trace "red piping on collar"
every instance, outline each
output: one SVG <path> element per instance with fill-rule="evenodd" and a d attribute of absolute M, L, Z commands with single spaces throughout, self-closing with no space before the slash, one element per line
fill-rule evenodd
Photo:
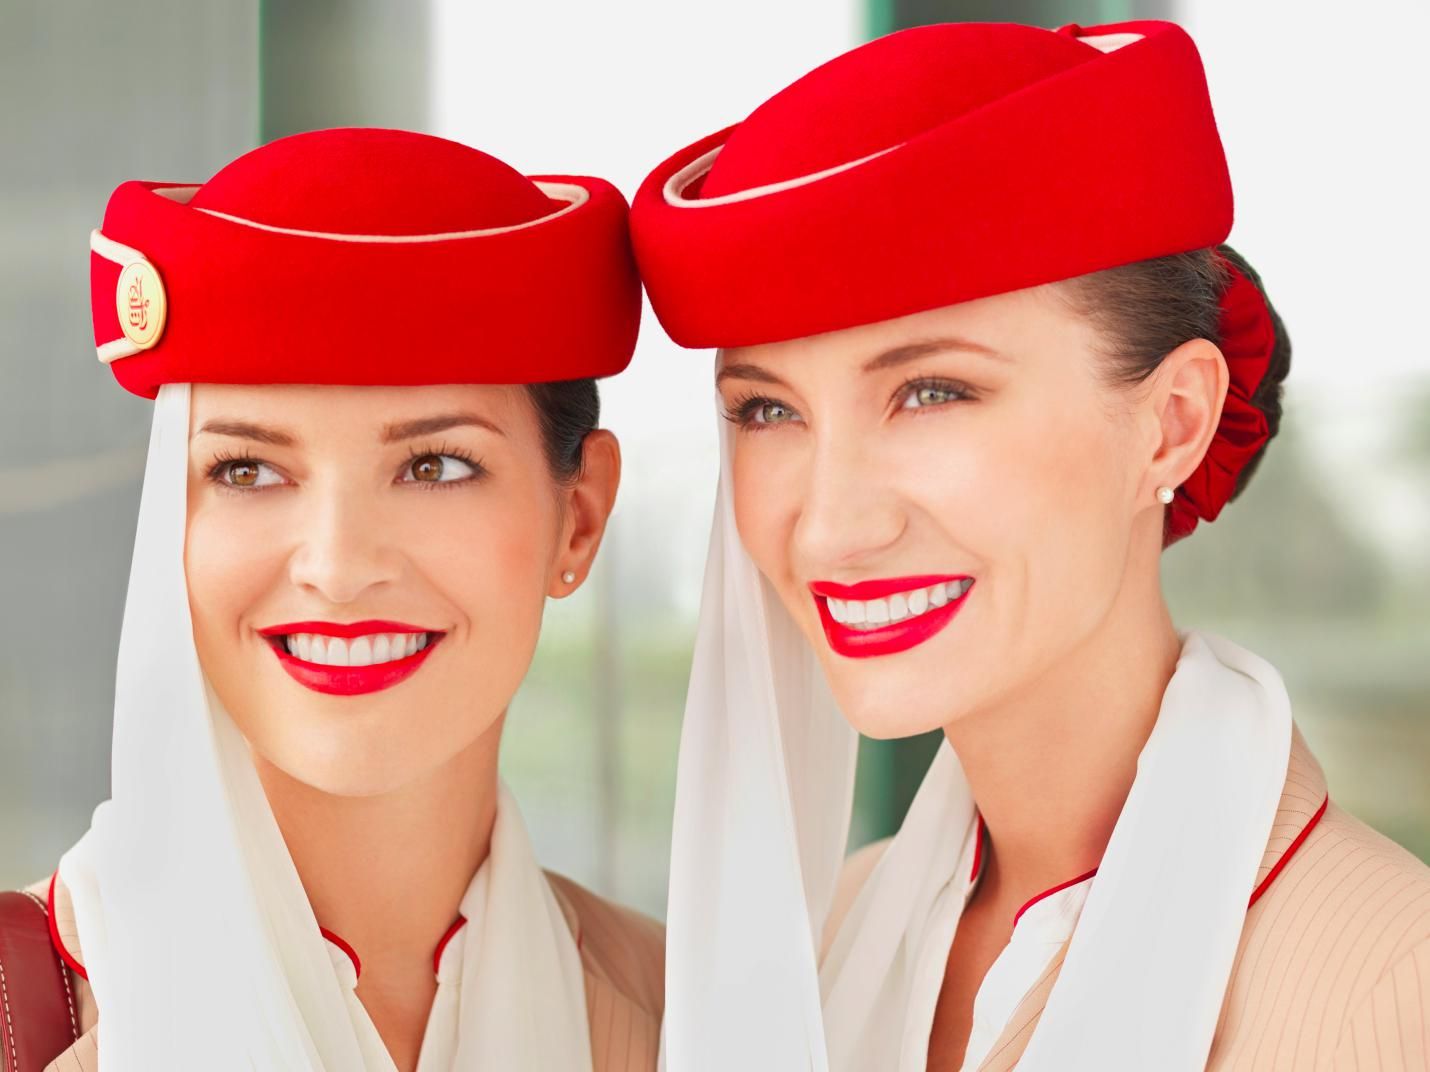
<path fill-rule="evenodd" d="M 466 924 L 467 920 L 465 916 L 459 914 L 457 918 L 449 927 L 439 942 L 433 954 L 433 967 L 434 975 L 438 974 L 440 961 L 443 951 L 453 936 Z"/>
<path fill-rule="evenodd" d="M 1084 881 L 1097 873 L 1098 868 L 1095 867 L 1089 871 L 1081 875 L 1063 882 L 1038 894 L 1025 903 L 1014 916 L 1013 924 L 1015 928 L 1022 914 L 1035 903 L 1055 893 Z"/>
<path fill-rule="evenodd" d="M 1302 829 L 1251 895 L 1248 905 L 1248 909 L 1254 904 L 1304 841 L 1323 816 L 1329 802 L 1328 792 L 1319 807 L 1307 824 Z"/>
<path fill-rule="evenodd" d="M 981 812 L 977 812 L 977 827 L 975 853 L 969 880 L 971 882 L 977 879 L 980 869 L 980 865 L 982 860 L 984 831 L 985 827 Z"/>
<path fill-rule="evenodd" d="M 55 910 L 55 887 L 58 874 L 57 868 L 50 881 L 47 897 L 47 911 L 49 932 L 52 944 L 63 961 L 75 972 L 88 982 L 87 972 L 82 964 L 70 954 L 63 944 L 58 931 Z"/>
<path fill-rule="evenodd" d="M 356 952 L 351 945 L 335 933 L 320 925 L 320 932 L 322 936 L 336 945 L 349 957 L 355 967 L 355 975 L 360 979 L 361 967 L 361 962 Z"/>

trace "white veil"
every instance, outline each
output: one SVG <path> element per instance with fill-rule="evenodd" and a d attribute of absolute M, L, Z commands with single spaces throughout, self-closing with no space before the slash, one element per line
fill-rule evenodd
<path fill-rule="evenodd" d="M 944 742 L 902 826 L 852 906 L 820 969 L 816 937 L 823 927 L 849 830 L 857 736 L 837 710 L 811 648 L 739 542 L 731 496 L 732 424 L 720 419 L 721 467 L 678 768 L 667 931 L 667 999 L 661 1061 L 668 1071 L 751 1069 L 864 1072 L 868 1069 L 923 1069 L 925 1056 L 903 1044 L 916 955 L 926 946 L 934 897 L 951 872 L 974 805 L 960 762 Z M 1204 1066 L 1255 879 L 1283 788 L 1292 739 L 1289 699 L 1274 667 L 1221 637 L 1186 630 L 1182 654 L 1068 951 L 1057 985 L 1019 1067 L 1023 1069 L 1188 1070 Z"/>
<path fill-rule="evenodd" d="M 395 1066 L 385 1049 L 355 1025 L 362 1020 L 355 993 L 342 984 L 240 733 L 202 674 L 193 639 L 184 568 L 190 385 L 162 385 L 156 400 L 118 656 L 114 724 L 112 799 L 97 806 L 89 831 L 60 859 L 60 876 L 71 892 L 85 965 L 102 1021 L 101 1067 L 107 1072 L 186 1068 L 390 1072 Z M 461 908 L 469 914 L 462 969 L 461 1039 L 439 1049 L 457 1053 L 453 1068 L 591 1068 L 581 965 L 564 918 L 530 852 L 524 828 L 503 787 L 490 855 Z M 493 1002 L 493 978 L 514 971 L 522 976 Z"/>

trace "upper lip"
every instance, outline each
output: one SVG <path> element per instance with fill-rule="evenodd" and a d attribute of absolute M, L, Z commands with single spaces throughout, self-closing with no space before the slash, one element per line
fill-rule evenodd
<path fill-rule="evenodd" d="M 871 599 L 914 590 L 950 581 L 963 579 L 968 575 L 934 575 L 930 574 L 865 580 L 851 585 L 845 585 L 829 581 L 811 581 L 809 587 L 816 596 L 839 599 Z"/>
<path fill-rule="evenodd" d="M 391 620 L 364 620 L 350 623 L 342 623 L 322 621 L 304 621 L 275 625 L 258 630 L 261 636 L 268 637 L 303 633 L 348 638 L 379 633 L 436 633 L 441 631 Z"/>

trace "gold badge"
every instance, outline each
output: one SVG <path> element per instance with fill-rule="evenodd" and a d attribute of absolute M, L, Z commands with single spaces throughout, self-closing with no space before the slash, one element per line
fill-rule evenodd
<path fill-rule="evenodd" d="M 157 343 L 163 332 L 167 308 L 165 290 L 156 269 L 148 261 L 134 261 L 125 266 L 120 274 L 116 295 L 118 317 L 123 334 L 138 349 L 149 349 Z"/>

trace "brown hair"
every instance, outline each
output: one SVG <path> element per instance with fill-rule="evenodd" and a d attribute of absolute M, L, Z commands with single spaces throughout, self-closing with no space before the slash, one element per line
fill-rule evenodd
<path fill-rule="evenodd" d="M 549 468 L 554 479 L 560 484 L 570 485 L 578 479 L 582 471 L 584 438 L 598 426 L 600 408 L 597 384 L 594 379 L 573 380 L 526 384 L 528 396 L 538 416 Z"/>
<path fill-rule="evenodd" d="M 1077 311 L 1090 318 L 1104 339 L 1108 385 L 1133 386 L 1148 378 L 1172 350 L 1193 338 L 1205 338 L 1220 346 L 1219 318 L 1220 298 L 1231 277 L 1213 253 L 1219 253 L 1244 273 L 1265 297 L 1263 282 L 1241 255 L 1225 244 L 1220 246 L 1139 261 L 1062 281 L 1058 289 Z M 1267 372 L 1251 397 L 1252 404 L 1266 415 L 1269 439 L 1237 475 L 1231 499 L 1238 497 L 1259 464 L 1270 438 L 1277 434 L 1282 410 L 1282 383 L 1290 369 L 1291 345 L 1284 324 L 1268 300 L 1275 339 Z"/>

